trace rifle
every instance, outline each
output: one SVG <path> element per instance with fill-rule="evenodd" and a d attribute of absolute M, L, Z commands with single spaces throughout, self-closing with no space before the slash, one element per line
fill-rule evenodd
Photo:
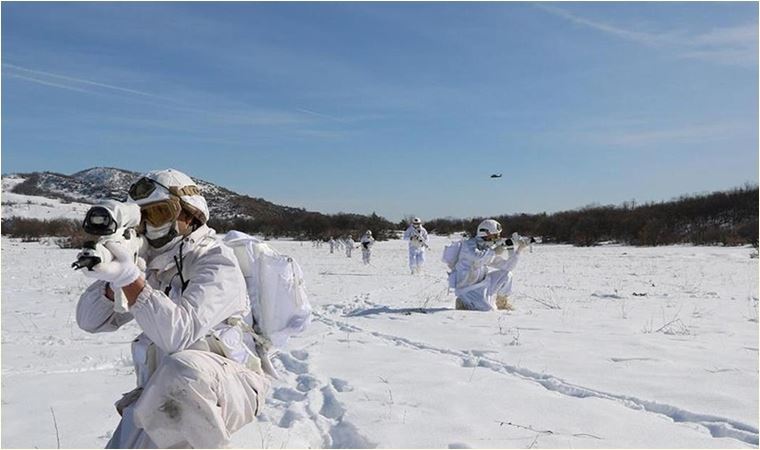
<path fill-rule="evenodd" d="M 87 241 L 71 266 L 76 270 L 84 269 L 91 270 L 100 263 L 107 263 L 113 261 L 113 254 L 104 246 L 108 242 L 115 242 L 126 247 L 138 262 L 138 256 L 144 244 L 144 239 L 136 234 L 141 220 L 139 205 L 122 203 L 114 200 L 105 200 L 87 210 L 82 226 L 85 232 L 91 235 L 99 236 L 98 241 Z M 114 289 L 114 311 L 123 313 L 127 311 L 127 301 L 121 289 Z"/>

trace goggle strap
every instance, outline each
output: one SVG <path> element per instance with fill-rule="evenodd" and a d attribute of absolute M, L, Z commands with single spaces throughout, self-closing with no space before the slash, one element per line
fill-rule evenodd
<path fill-rule="evenodd" d="M 190 196 L 195 195 L 201 195 L 200 191 L 198 187 L 194 185 L 190 185 L 182 187 L 174 186 L 168 187 L 158 181 L 145 177 L 143 177 L 132 186 L 136 186 L 144 180 L 146 180 L 151 183 L 163 187 L 169 193 L 178 197 L 186 195 Z M 150 196 L 155 189 L 148 190 L 142 195 L 137 195 L 130 192 L 130 193 L 136 201 Z M 129 189 L 132 191 L 133 187 Z"/>
<path fill-rule="evenodd" d="M 198 187 L 193 185 L 189 185 L 180 188 L 180 187 L 173 186 L 168 188 L 168 191 L 172 194 L 179 197 L 187 195 L 188 196 L 196 195 L 200 195 L 200 191 Z"/>

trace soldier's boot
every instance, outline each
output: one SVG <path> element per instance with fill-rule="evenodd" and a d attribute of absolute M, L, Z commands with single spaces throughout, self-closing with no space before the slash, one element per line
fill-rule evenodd
<path fill-rule="evenodd" d="M 497 295 L 496 300 L 496 305 L 497 309 L 502 310 L 510 310 L 508 311 L 514 310 L 514 306 L 509 302 L 509 298 L 505 295 Z"/>

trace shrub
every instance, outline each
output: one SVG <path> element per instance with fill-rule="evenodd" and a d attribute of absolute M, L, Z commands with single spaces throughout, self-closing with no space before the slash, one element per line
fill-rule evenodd
<path fill-rule="evenodd" d="M 23 240 L 39 240 L 39 238 L 48 236 L 69 237 L 82 233 L 80 222 L 72 219 L 57 219 L 45 220 L 16 217 L 2 220 L 2 234 L 11 237 L 20 238 Z"/>

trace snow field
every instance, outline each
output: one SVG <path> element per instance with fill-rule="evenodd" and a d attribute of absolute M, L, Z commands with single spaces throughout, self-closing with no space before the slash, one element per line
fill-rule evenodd
<path fill-rule="evenodd" d="M 485 313 L 453 310 L 454 295 L 446 293 L 445 267 L 439 259 L 447 238 L 433 236 L 424 274 L 409 275 L 405 241 L 378 242 L 373 249 L 371 266 L 363 266 L 358 250 L 350 259 L 342 252 L 291 241 L 271 241 L 273 247 L 296 258 L 303 268 L 314 313 L 312 324 L 273 359 L 283 378 L 275 383 L 260 418 L 234 435 L 234 446 L 245 448 L 368 447 L 403 448 L 749 448 L 758 446 L 758 261 L 749 258 L 750 249 L 682 246 L 653 248 L 614 246 L 587 248 L 541 244 L 523 256 L 514 273 L 513 311 Z M 91 335 L 76 328 L 74 305 L 89 281 L 69 268 L 77 251 L 2 238 L 2 447 L 35 447 L 102 448 L 119 420 L 112 403 L 135 385 L 128 343 L 140 332 L 133 322 L 115 333 Z"/>

